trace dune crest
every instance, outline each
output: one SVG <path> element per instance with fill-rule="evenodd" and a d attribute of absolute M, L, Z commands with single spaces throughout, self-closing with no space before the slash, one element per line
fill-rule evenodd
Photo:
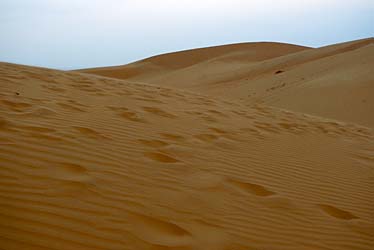
<path fill-rule="evenodd" d="M 374 65 L 374 38 L 368 38 L 314 49 L 285 44 L 259 43 L 248 44 L 239 51 L 233 50 L 226 46 L 218 47 L 223 52 L 218 55 L 212 53 L 212 49 L 204 49 L 212 54 L 209 59 L 191 61 L 186 55 L 198 54 L 200 50 L 183 52 L 179 57 L 179 53 L 167 54 L 133 63 L 125 66 L 83 70 L 82 72 L 148 83 L 180 89 L 184 89 L 205 94 L 210 96 L 240 101 L 249 104 L 260 103 L 303 113 L 349 122 L 356 123 L 374 128 L 374 118 L 372 114 L 374 109 L 374 76 L 372 72 Z M 170 64 L 180 64 L 185 60 L 187 66 L 155 71 L 144 68 L 144 64 L 156 66 L 158 57 Z M 136 76 L 122 75 L 134 68 L 139 70 Z"/>
<path fill-rule="evenodd" d="M 296 45 L 277 43 L 263 42 L 261 43 L 246 43 L 217 46 L 205 48 L 188 50 L 160 55 L 148 58 L 126 65 L 120 66 L 85 69 L 80 70 L 77 72 L 87 73 L 116 78 L 125 80 L 150 82 L 152 78 L 171 73 L 175 71 L 186 69 L 197 64 L 219 60 L 233 61 L 258 62 L 268 59 L 304 50 L 310 48 Z"/>

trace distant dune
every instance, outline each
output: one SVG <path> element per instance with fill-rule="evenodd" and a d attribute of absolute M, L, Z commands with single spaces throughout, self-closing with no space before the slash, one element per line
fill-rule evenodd
<path fill-rule="evenodd" d="M 276 43 L 249 43 L 178 52 L 154 57 L 123 66 L 69 72 L 4 63 L 0 64 L 0 250 L 64 250 L 68 249 L 97 250 L 300 250 L 350 250 L 355 249 L 370 250 L 374 248 L 374 133 L 373 38 L 316 49 Z"/>
<path fill-rule="evenodd" d="M 293 45 L 272 43 L 244 44 L 240 51 L 232 50 L 227 46 L 206 49 L 211 52 L 219 49 L 225 53 L 215 53 L 210 58 L 203 60 L 197 60 L 192 64 L 190 57 L 186 56 L 188 52 L 168 54 L 123 66 L 106 68 L 83 70 L 83 72 L 130 80 L 150 83 L 159 85 L 185 89 L 214 96 L 219 96 L 229 99 L 235 100 L 239 99 L 246 103 L 262 103 L 295 111 L 351 122 L 355 122 L 374 128 L 374 97 L 374 77 L 372 73 L 374 66 L 374 38 L 361 40 L 314 49 L 310 49 Z M 172 62 L 182 61 L 186 57 L 188 62 L 182 67 L 175 68 L 167 67 L 167 70 L 147 71 L 151 68 L 155 68 L 158 64 L 157 57 L 169 62 L 168 66 L 172 65 Z M 133 76 L 127 72 L 138 68 L 137 75 Z M 189 52 L 199 55 L 199 50 Z"/>
<path fill-rule="evenodd" d="M 308 49 L 307 47 L 288 44 L 264 42 L 260 43 L 247 43 L 219 46 L 197 49 L 189 50 L 161 55 L 156 56 L 126 65 L 122 66 L 106 67 L 79 70 L 79 72 L 89 73 L 121 79 L 135 81 L 142 81 L 153 82 L 155 78 L 179 71 L 193 66 L 212 62 L 225 60 L 232 64 L 237 61 L 248 63 L 258 62 L 280 56 Z"/>

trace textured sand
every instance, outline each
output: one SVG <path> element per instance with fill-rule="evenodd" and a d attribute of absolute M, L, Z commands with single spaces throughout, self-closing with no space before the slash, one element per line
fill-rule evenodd
<path fill-rule="evenodd" d="M 0 63 L 0 250 L 36 249 L 179 250 L 225 250 L 374 249 L 374 179 L 373 88 L 372 74 L 367 72 L 373 61 L 372 40 L 366 40 L 319 49 L 310 49 L 291 45 L 257 44 L 256 48 L 274 46 L 274 55 L 268 49 L 254 53 L 253 44 L 244 46 L 242 50 L 234 46 L 232 55 L 229 47 L 210 54 L 187 56 L 190 52 L 176 59 L 180 64 L 178 69 L 168 69 L 164 79 L 174 79 L 181 71 L 196 72 L 199 64 L 204 74 L 188 76 L 197 81 L 188 85 L 188 78 L 181 77 L 178 83 L 166 81 L 159 86 L 99 76 Z M 225 83 L 209 82 L 224 65 L 234 67 L 220 73 L 228 78 L 238 76 L 237 80 Z M 280 80 L 293 82 L 300 77 L 310 80 L 296 83 L 282 90 L 265 91 Z M 245 93 L 253 84 L 259 93 L 256 98 Z M 249 69 L 248 81 L 239 79 L 245 74 L 230 72 L 235 67 L 239 73 Z M 338 104 L 337 100 L 351 101 L 349 109 Z M 361 106 L 355 102 L 365 94 L 367 103 Z M 311 111 L 300 105 L 303 101 L 316 107 Z M 137 75 L 145 81 L 147 74 L 160 75 L 155 71 Z M 343 95 L 350 89 L 351 99 Z M 332 80 L 345 78 L 341 83 Z M 350 108 L 359 115 L 350 114 Z M 161 61 L 168 62 L 167 55 Z"/>

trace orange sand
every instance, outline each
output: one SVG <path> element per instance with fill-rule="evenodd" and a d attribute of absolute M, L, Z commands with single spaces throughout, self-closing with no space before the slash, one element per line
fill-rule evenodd
<path fill-rule="evenodd" d="M 372 69 L 374 65 L 373 39 L 316 49 L 273 43 L 243 44 L 188 51 L 155 57 L 125 66 L 110 68 L 85 70 L 86 74 L 0 63 L 0 250 L 76 249 L 99 250 L 225 250 L 374 249 L 374 133 L 374 90 Z M 107 76 L 91 75 L 86 72 Z"/>

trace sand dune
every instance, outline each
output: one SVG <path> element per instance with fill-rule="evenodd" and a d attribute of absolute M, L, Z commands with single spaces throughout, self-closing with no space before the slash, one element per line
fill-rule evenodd
<path fill-rule="evenodd" d="M 308 49 L 307 47 L 288 44 L 264 42 L 265 43 L 245 43 L 220 46 L 205 48 L 189 50 L 156 56 L 123 66 L 108 67 L 88 69 L 79 70 L 79 72 L 88 73 L 104 76 L 112 77 L 125 80 L 152 82 L 155 78 L 188 68 L 197 64 L 223 60 L 232 62 L 239 61 L 248 63 L 253 62 L 257 62 L 276 57 Z"/>
<path fill-rule="evenodd" d="M 72 72 L 68 72 L 0 63 L 0 248 L 8 250 L 65 249 L 227 250 L 328 249 L 374 249 L 373 194 L 374 136 L 371 128 L 352 123 L 299 113 L 242 99 L 239 90 L 251 86 L 240 81 L 226 94 L 237 98 L 214 97 L 208 88 L 197 88 L 198 93 L 163 86 L 132 83 L 122 80 Z M 305 59 L 297 59 L 297 53 L 263 61 L 268 55 L 261 55 L 257 58 L 266 70 L 251 79 L 255 85 L 267 78 L 296 79 L 315 65 L 315 75 L 310 71 L 304 84 L 294 84 L 307 92 L 306 82 L 321 83 L 315 88 L 342 88 L 336 83 L 324 87 L 325 79 L 343 77 L 341 68 L 347 68 L 354 77 L 369 77 L 365 72 L 371 64 L 372 45 L 367 41 L 356 49 L 347 49 L 350 45 L 342 45 L 336 55 L 331 48 L 323 49 L 332 54 L 322 59 L 317 49 L 302 49 Z M 272 99 L 264 90 L 262 102 L 282 106 L 287 98 L 303 98 L 279 90 L 279 99 Z M 217 52 L 212 64 L 230 63 L 234 58 Z M 357 112 L 363 112 L 362 122 L 370 125 L 373 118 L 356 104 Z M 196 59 L 202 65 L 210 68 L 206 56 Z M 239 54 L 236 63 L 253 64 Z M 329 96 L 337 98 L 341 94 L 338 90 Z M 274 70 L 284 70 L 284 73 L 274 75 Z M 265 89 L 281 80 L 273 80 Z M 347 88 L 354 86 L 348 78 Z M 359 83 L 368 87 L 369 81 Z M 364 91 L 357 87 L 357 95 Z M 360 57 L 362 64 L 355 64 Z M 226 84 L 213 85 L 222 88 Z"/>
<path fill-rule="evenodd" d="M 260 57 L 257 61 L 244 52 L 227 51 L 219 56 L 213 55 L 210 60 L 198 61 L 185 67 L 151 74 L 147 71 L 142 75 L 130 79 L 169 87 L 186 89 L 212 96 L 218 96 L 233 100 L 239 99 L 246 103 L 261 103 L 300 112 L 374 127 L 374 100 L 373 96 L 374 90 L 374 76 L 371 72 L 374 67 L 374 39 L 370 38 L 316 49 L 309 49 L 277 44 L 282 47 L 281 52 L 268 57 Z M 106 76 L 123 78 L 119 72 L 125 72 L 143 61 L 120 67 L 104 69 Z M 272 44 L 256 44 L 254 51 L 259 54 L 270 53 Z M 184 57 L 175 59 L 171 56 L 163 55 L 164 60 L 170 59 L 169 62 L 182 61 Z M 92 69 L 85 72 L 102 75 L 104 71 Z M 248 54 L 252 54 L 251 49 L 247 49 Z"/>

